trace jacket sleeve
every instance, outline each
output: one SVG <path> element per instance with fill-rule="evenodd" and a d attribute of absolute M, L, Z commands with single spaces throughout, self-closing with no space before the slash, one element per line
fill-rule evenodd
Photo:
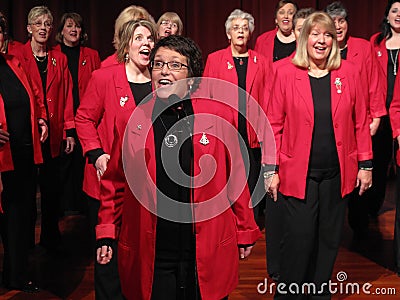
<path fill-rule="evenodd" d="M 115 125 L 114 130 L 115 136 L 111 150 L 110 159 L 108 163 L 107 168 L 101 179 L 100 196 L 100 206 L 98 214 L 98 224 L 96 227 L 96 239 L 108 238 L 117 239 L 119 234 L 122 211 L 122 206 L 125 187 L 125 178 L 122 165 L 122 147 L 123 133 L 118 132 Z"/>
<path fill-rule="evenodd" d="M 83 153 L 85 154 L 90 150 L 102 148 L 101 140 L 97 131 L 97 127 L 99 124 L 104 113 L 104 84 L 99 76 L 96 76 L 96 71 L 94 71 L 78 108 L 75 119 L 76 128 L 78 136 L 83 148 Z"/>

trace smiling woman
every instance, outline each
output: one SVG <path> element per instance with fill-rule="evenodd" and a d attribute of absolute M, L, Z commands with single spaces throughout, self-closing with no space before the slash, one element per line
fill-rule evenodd
<path fill-rule="evenodd" d="M 275 170 L 274 174 L 266 179 L 266 185 L 276 201 L 281 202 L 284 228 L 281 246 L 281 258 L 279 284 L 283 283 L 287 286 L 293 283 L 301 285 L 311 279 L 316 286 L 320 297 L 330 298 L 330 292 L 327 288 L 338 250 L 348 200 L 356 185 L 361 196 L 372 185 L 372 149 L 367 116 L 366 101 L 359 78 L 359 70 L 346 61 L 341 61 L 334 22 L 327 13 L 315 12 L 306 18 L 301 31 L 295 56 L 291 62 L 277 69 L 271 95 L 272 100 L 268 104 L 267 115 L 275 135 L 276 149 L 276 161 L 264 155 L 263 161 L 268 169 Z M 284 291 L 278 291 L 274 298 L 298 299 L 299 295 L 283 295 Z"/>

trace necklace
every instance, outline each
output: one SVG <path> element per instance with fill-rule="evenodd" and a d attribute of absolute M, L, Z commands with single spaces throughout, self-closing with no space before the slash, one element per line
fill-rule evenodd
<path fill-rule="evenodd" d="M 47 58 L 48 53 L 46 52 L 44 57 L 40 57 L 38 56 L 33 52 L 32 51 L 34 58 L 35 56 L 36 61 L 40 62 L 40 63 L 44 62 Z"/>
<path fill-rule="evenodd" d="M 393 49 L 389 49 L 391 60 L 394 66 L 394 70 L 393 73 L 396 77 L 397 73 L 397 66 L 398 54 L 400 49 L 397 49 L 396 52 L 395 59 L 393 59 L 392 50 Z"/>
<path fill-rule="evenodd" d="M 164 142 L 167 147 L 170 148 L 171 148 L 177 145 L 178 143 L 178 139 L 176 135 L 172 133 L 170 133 L 164 138 Z M 166 131 L 167 133 L 168 131 L 164 123 L 161 115 L 160 114 L 159 119 L 160 119 L 163 126 Z"/>
<path fill-rule="evenodd" d="M 248 58 L 246 57 L 234 57 L 238 62 L 239 60 L 239 64 L 241 67 L 244 63 L 244 59 Z"/>

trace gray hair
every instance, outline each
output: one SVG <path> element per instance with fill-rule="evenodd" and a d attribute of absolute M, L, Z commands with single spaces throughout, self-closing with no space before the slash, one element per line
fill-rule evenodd
<path fill-rule="evenodd" d="M 254 17 L 250 14 L 239 9 L 235 9 L 228 17 L 225 23 L 226 34 L 227 33 L 229 33 L 230 28 L 231 30 L 232 21 L 235 19 L 244 19 L 248 21 L 249 25 L 249 29 L 251 34 L 253 33 L 255 27 L 254 22 Z"/>
<path fill-rule="evenodd" d="M 347 16 L 348 16 L 347 10 L 344 6 L 340 1 L 335 1 L 327 6 L 325 10 L 330 16 L 332 18 L 337 17 L 341 17 L 347 20 Z"/>

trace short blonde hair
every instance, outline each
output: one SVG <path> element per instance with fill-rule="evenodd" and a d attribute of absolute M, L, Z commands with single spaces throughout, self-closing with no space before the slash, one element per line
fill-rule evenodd
<path fill-rule="evenodd" d="M 157 32 L 154 23 L 150 22 L 146 20 L 141 20 L 135 21 L 134 19 L 123 24 L 119 32 L 119 44 L 116 53 L 118 62 L 121 63 L 125 61 L 125 56 L 128 52 L 129 44 L 133 37 L 134 32 L 138 27 L 142 26 L 150 30 L 150 32 L 155 44 L 157 41 Z"/>
<path fill-rule="evenodd" d="M 299 37 L 297 46 L 296 53 L 292 61 L 294 65 L 303 68 L 308 68 L 310 64 L 309 61 L 309 55 L 307 49 L 307 45 L 309 36 L 314 26 L 318 25 L 326 29 L 328 33 L 332 35 L 333 41 L 331 52 L 329 54 L 327 61 L 326 67 L 329 71 L 340 67 L 341 63 L 340 49 L 338 45 L 335 25 L 331 17 L 327 13 L 321 12 L 313 12 L 310 16 L 306 18 L 303 24 L 301 32 Z"/>
<path fill-rule="evenodd" d="M 172 23 L 176 23 L 178 26 L 177 35 L 182 35 L 183 31 L 183 23 L 181 19 L 177 13 L 173 12 L 166 12 L 158 19 L 157 24 L 157 28 L 158 30 L 160 26 L 162 21 L 170 20 Z"/>
<path fill-rule="evenodd" d="M 41 16 L 46 15 L 49 17 L 51 24 L 53 24 L 53 16 L 49 8 L 45 6 L 35 6 L 29 11 L 27 19 L 28 25 L 33 25 L 34 21 Z M 30 33 L 28 33 L 28 37 L 31 38 L 32 34 Z"/>
<path fill-rule="evenodd" d="M 131 21 L 146 20 L 155 24 L 154 18 L 150 15 L 146 9 L 140 6 L 132 5 L 127 7 L 120 13 L 115 22 L 115 26 L 113 42 L 114 47 L 117 51 L 120 40 L 119 39 L 119 32 L 121 28 L 126 22 Z"/>

